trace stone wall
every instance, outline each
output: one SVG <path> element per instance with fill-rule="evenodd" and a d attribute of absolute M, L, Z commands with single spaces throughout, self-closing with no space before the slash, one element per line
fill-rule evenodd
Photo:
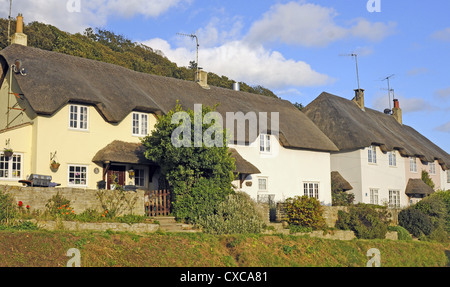
<path fill-rule="evenodd" d="M 157 224 L 141 223 L 132 224 L 122 223 L 89 223 L 75 222 L 63 221 L 59 222 L 55 221 L 38 221 L 40 222 L 34 220 L 33 222 L 41 229 L 53 231 L 56 230 L 81 231 L 108 231 L 121 232 L 144 233 L 150 233 L 155 232 L 161 227 Z"/>
<path fill-rule="evenodd" d="M 24 206 L 30 205 L 31 210 L 45 211 L 46 207 L 45 206 L 50 199 L 59 192 L 63 197 L 70 201 L 70 205 L 78 215 L 87 209 L 92 209 L 103 212 L 100 201 L 97 197 L 98 190 L 81 189 L 73 188 L 50 188 L 30 187 L 8 186 L 0 186 L 0 189 L 5 191 L 11 194 L 17 202 L 22 201 Z M 133 191 L 127 192 L 127 196 L 130 197 L 136 196 L 137 200 L 132 211 L 133 215 L 145 215 L 144 198 L 144 191 L 140 190 L 135 192 Z M 130 213 L 128 210 L 123 213 Z"/>

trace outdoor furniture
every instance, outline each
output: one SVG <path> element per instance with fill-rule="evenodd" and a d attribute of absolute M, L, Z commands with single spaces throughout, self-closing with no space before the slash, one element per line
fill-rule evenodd
<path fill-rule="evenodd" d="M 19 183 L 21 183 L 25 186 L 32 187 L 54 187 L 62 185 L 60 184 L 51 182 L 52 178 L 51 176 L 41 175 L 35 174 L 31 174 L 28 178 L 27 180 L 19 180 Z"/>

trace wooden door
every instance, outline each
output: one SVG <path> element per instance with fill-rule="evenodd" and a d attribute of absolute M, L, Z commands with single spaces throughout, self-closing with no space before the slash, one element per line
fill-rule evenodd
<path fill-rule="evenodd" d="M 115 183 L 116 184 L 123 186 L 126 184 L 126 167 L 124 166 L 116 166 L 112 165 L 108 171 L 107 174 L 107 189 L 111 190 L 111 184 Z"/>

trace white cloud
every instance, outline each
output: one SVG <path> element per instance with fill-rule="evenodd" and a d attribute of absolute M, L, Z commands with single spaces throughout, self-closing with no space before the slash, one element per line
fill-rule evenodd
<path fill-rule="evenodd" d="M 450 100 L 450 87 L 447 88 L 438 90 L 435 92 L 435 96 L 439 98 L 439 99 L 446 100 Z"/>
<path fill-rule="evenodd" d="M 434 32 L 431 36 L 434 39 L 441 41 L 450 42 L 450 27 L 448 27 L 448 28 Z"/>
<path fill-rule="evenodd" d="M 450 121 L 446 123 L 435 128 L 436 131 L 438 131 L 446 133 L 450 133 Z"/>
<path fill-rule="evenodd" d="M 199 64 L 204 70 L 213 72 L 220 75 L 224 75 L 238 81 L 242 81 L 252 84 L 261 84 L 267 87 L 274 88 L 280 88 L 286 86 L 314 86 L 327 84 L 333 81 L 329 76 L 317 72 L 312 69 L 310 65 L 302 61 L 298 61 L 284 58 L 282 54 L 276 51 L 271 51 L 267 50 L 261 46 L 255 47 L 251 47 L 242 41 L 232 41 L 216 47 L 203 48 L 200 53 L 199 60 Z M 181 66 L 187 66 L 189 62 L 195 59 L 195 52 L 184 48 L 172 48 L 167 41 L 160 39 L 153 39 L 143 42 L 143 44 L 162 51 L 168 58 Z"/>
<path fill-rule="evenodd" d="M 381 22 L 372 23 L 362 18 L 352 20 L 349 27 L 340 26 L 334 21 L 338 14 L 333 8 L 323 7 L 319 5 L 307 3 L 290 2 L 286 4 L 277 4 L 271 7 L 269 11 L 265 13 L 262 19 L 255 22 L 252 26 L 247 36 L 246 40 L 252 43 L 264 43 L 278 41 L 283 43 L 309 47 L 322 47 L 339 40 L 349 37 L 355 37 L 377 42 L 392 34 L 396 24 L 392 23 L 385 24 Z"/>
<path fill-rule="evenodd" d="M 172 7 L 176 7 L 182 3 L 189 2 L 192 0 L 88 0 L 30 0 L 26 1 L 13 1 L 12 16 L 16 16 L 19 12 L 23 14 L 25 22 L 37 21 L 53 25 L 65 31 L 73 33 L 82 31 L 89 26 L 93 27 L 104 26 L 107 22 L 109 17 L 114 16 L 127 18 L 137 15 L 143 15 L 149 17 L 156 17 L 167 11 Z M 0 0 L 0 14 L 9 15 L 9 0 Z M 68 3 L 76 7 L 79 2 L 80 12 L 67 10 Z"/>

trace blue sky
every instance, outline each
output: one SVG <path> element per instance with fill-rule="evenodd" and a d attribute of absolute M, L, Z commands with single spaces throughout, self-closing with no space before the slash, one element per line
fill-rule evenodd
<path fill-rule="evenodd" d="M 258 84 L 269 88 L 282 98 L 307 105 L 323 91 L 351 99 L 357 86 L 354 58 L 339 55 L 357 52 L 361 87 L 366 90 L 366 106 L 382 111 L 389 106 L 386 81 L 381 79 L 393 74 L 390 84 L 403 109 L 403 123 L 413 127 L 445 150 L 450 153 L 450 20 L 448 16 L 450 2 L 442 0 L 422 1 L 379 0 L 381 11 L 370 13 L 367 9 L 367 0 L 277 1 L 251 0 L 243 1 L 193 0 L 126 0 L 13 0 L 13 16 L 20 12 L 24 14 L 26 23 L 35 20 L 51 24 L 70 32 L 82 32 L 88 26 L 105 28 L 161 51 L 171 60 L 182 66 L 187 66 L 195 57 L 195 43 L 189 38 L 180 36 L 176 33 L 198 33 L 200 42 L 200 66 L 206 70 L 254 85 Z M 0 13 L 7 18 L 8 0 L 0 0 Z"/>

